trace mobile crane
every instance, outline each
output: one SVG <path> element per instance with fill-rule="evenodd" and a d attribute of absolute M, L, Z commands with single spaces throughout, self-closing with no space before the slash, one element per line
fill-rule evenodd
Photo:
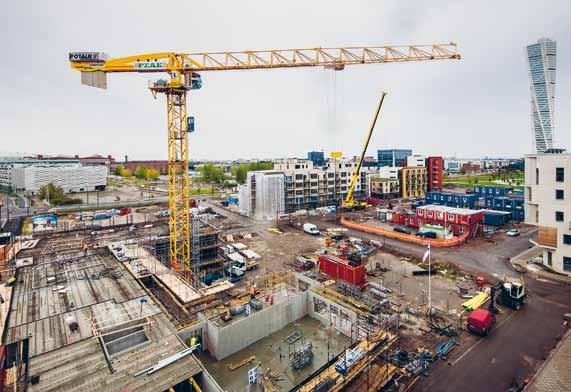
<path fill-rule="evenodd" d="M 110 59 L 104 52 L 70 52 L 69 57 L 71 68 L 81 73 L 81 82 L 86 85 L 99 88 L 107 88 L 107 73 L 166 73 L 169 80 L 159 80 L 151 84 L 149 88 L 155 98 L 159 94 L 165 94 L 167 103 L 168 174 L 169 218 L 170 241 L 169 252 L 171 267 L 189 278 L 192 273 L 191 259 L 191 219 L 189 203 L 188 154 L 188 133 L 194 130 L 194 118 L 187 116 L 186 93 L 202 88 L 200 72 L 259 69 L 265 69 L 321 66 L 335 70 L 342 70 L 348 65 L 399 62 L 409 62 L 443 60 L 457 60 L 461 58 L 454 43 L 446 44 L 394 46 L 319 48 L 254 51 L 182 53 L 168 52 L 143 54 Z"/>
<path fill-rule="evenodd" d="M 365 142 L 357 167 L 352 177 L 351 183 L 345 198 L 342 203 L 342 209 L 346 210 L 363 209 L 367 207 L 367 203 L 355 200 L 354 195 L 354 191 L 366 153 L 369 144 L 383 103 L 387 92 L 381 92 L 381 95 L 368 133 Z"/>

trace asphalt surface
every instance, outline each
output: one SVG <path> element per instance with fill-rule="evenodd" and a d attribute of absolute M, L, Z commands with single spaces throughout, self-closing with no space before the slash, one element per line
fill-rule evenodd
<path fill-rule="evenodd" d="M 525 278 L 529 301 L 523 309 L 518 312 L 505 309 L 498 319 L 495 329 L 486 339 L 470 335 L 462 339 L 462 344 L 452 352 L 447 361 L 439 361 L 432 366 L 428 377 L 422 377 L 412 391 L 449 392 L 453 391 L 474 392 L 501 392 L 508 391 L 513 381 L 521 383 L 533 375 L 564 332 L 562 315 L 571 311 L 571 286 L 542 279 L 536 279 L 526 274 Z M 531 247 L 529 239 L 535 235 L 535 231 L 531 231 L 518 237 L 513 238 L 496 233 L 494 242 L 483 239 L 470 240 L 468 244 L 454 248 L 432 250 L 432 260 L 453 263 L 465 271 L 490 277 L 516 276 L 520 275 L 512 269 L 509 260 Z M 349 230 L 348 235 L 380 241 L 391 251 L 396 251 L 404 255 L 421 258 L 427 248 L 357 231 Z M 331 222 L 325 222 L 319 218 L 310 218 L 321 228 L 338 226 Z"/>

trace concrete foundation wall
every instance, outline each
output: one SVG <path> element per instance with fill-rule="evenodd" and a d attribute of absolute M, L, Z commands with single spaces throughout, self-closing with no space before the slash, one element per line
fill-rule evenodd
<path fill-rule="evenodd" d="M 239 316 L 239 319 L 224 327 L 219 327 L 211 322 L 207 322 L 207 340 L 209 345 L 209 350 L 217 360 L 221 360 L 239 351 L 261 339 L 281 329 L 287 325 L 307 315 L 308 311 L 307 301 L 308 293 L 289 293 L 287 296 L 283 291 L 282 294 L 276 294 L 274 305 L 266 307 L 263 310 L 255 311 L 248 317 Z"/>
<path fill-rule="evenodd" d="M 352 323 L 357 323 L 357 314 L 354 312 L 313 292 L 308 292 L 308 312 L 309 316 L 318 320 L 326 327 L 332 326 L 341 333 L 350 338 L 351 338 L 351 329 Z M 315 306 L 316 301 L 322 301 L 326 306 L 318 313 Z"/>

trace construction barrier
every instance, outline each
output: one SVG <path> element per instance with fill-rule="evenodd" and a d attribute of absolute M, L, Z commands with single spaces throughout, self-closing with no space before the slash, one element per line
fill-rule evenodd
<path fill-rule="evenodd" d="M 428 239 L 409 234 L 401 233 L 389 229 L 363 224 L 361 224 L 345 218 L 341 218 L 341 225 L 349 228 L 373 234 L 379 235 L 399 240 L 406 242 L 413 243 L 425 246 L 429 244 L 433 247 L 450 247 L 457 246 L 463 243 L 467 240 L 469 233 L 465 233 L 458 237 L 454 237 L 450 239 Z"/>

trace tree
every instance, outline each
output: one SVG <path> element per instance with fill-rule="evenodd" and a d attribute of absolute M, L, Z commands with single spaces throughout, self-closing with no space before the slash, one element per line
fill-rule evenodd
<path fill-rule="evenodd" d="M 247 178 L 247 173 L 250 171 L 265 170 L 269 170 L 273 169 L 273 163 L 271 162 L 261 161 L 263 162 L 255 162 L 242 164 L 232 167 L 231 171 L 232 175 L 236 178 L 236 182 L 240 184 L 244 184 Z"/>
<path fill-rule="evenodd" d="M 160 172 L 157 170 L 152 168 L 148 168 L 146 172 L 146 178 L 149 180 L 155 180 L 159 178 Z"/>
<path fill-rule="evenodd" d="M 225 177 L 224 173 L 224 169 L 219 167 L 212 164 L 206 164 L 199 168 L 201 174 L 201 178 L 203 182 L 208 183 L 212 183 L 223 184 Z"/>
<path fill-rule="evenodd" d="M 48 183 L 47 185 L 41 187 L 39 191 L 38 195 L 40 199 L 47 200 L 52 205 L 66 205 L 79 204 L 83 203 L 83 200 L 79 198 L 72 198 L 64 194 L 63 188 L 56 186 L 52 183 Z"/>
<path fill-rule="evenodd" d="M 145 179 L 147 175 L 147 171 L 148 169 L 144 166 L 137 166 L 135 172 L 135 177 L 139 179 Z"/>
<path fill-rule="evenodd" d="M 116 175 L 118 175 L 124 177 L 131 177 L 132 175 L 132 171 L 129 169 L 128 169 L 121 165 L 118 165 L 115 171 Z"/>

